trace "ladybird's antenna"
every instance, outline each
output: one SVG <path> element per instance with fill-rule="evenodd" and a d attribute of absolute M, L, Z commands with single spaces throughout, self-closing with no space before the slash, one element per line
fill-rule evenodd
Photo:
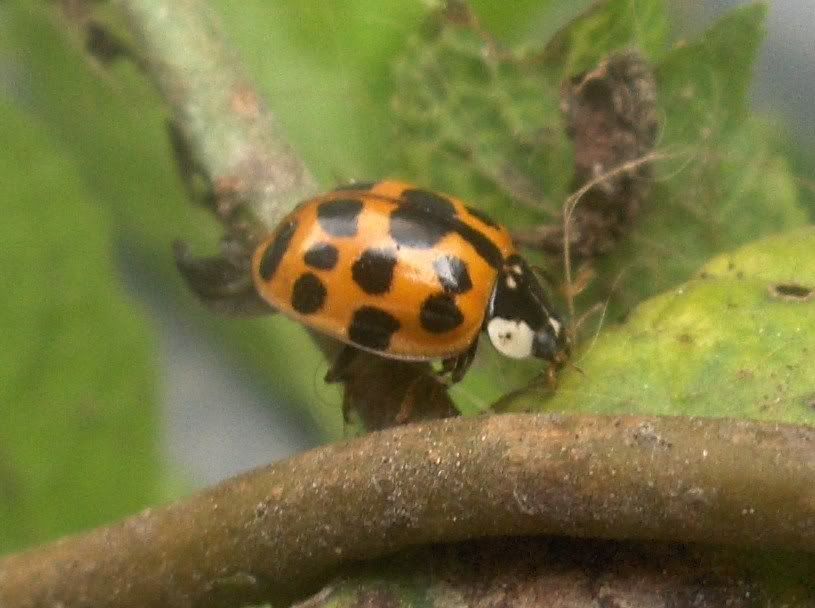
<path fill-rule="evenodd" d="M 585 377 L 586 376 L 586 372 L 580 367 L 574 363 L 567 359 L 566 364 L 567 366 L 573 369 Z"/>
<path fill-rule="evenodd" d="M 538 277 L 543 279 L 543 282 L 550 286 L 557 284 L 554 275 L 549 271 L 541 266 L 537 264 L 530 264 L 530 267 L 532 270 Z"/>
<path fill-rule="evenodd" d="M 571 288 L 572 282 L 572 263 L 571 246 L 572 216 L 577 206 L 585 194 L 598 185 L 620 174 L 628 172 L 646 164 L 661 160 L 669 160 L 684 155 L 682 151 L 673 153 L 657 151 L 653 151 L 647 154 L 623 163 L 592 179 L 587 182 L 566 199 L 563 206 L 563 260 L 565 280 L 567 285 Z M 570 322 L 574 322 L 575 314 L 574 297 L 570 289 L 567 293 L 567 306 Z"/>
<path fill-rule="evenodd" d="M 617 275 L 612 283 L 607 297 L 601 306 L 601 314 L 595 331 L 589 346 L 581 354 L 581 360 L 593 349 L 598 339 L 601 330 L 604 324 L 610 302 L 618 286 L 627 270 L 627 268 L 623 268 Z M 577 323 L 577 328 L 587 320 L 589 316 L 593 314 L 600 305 L 598 303 L 581 316 Z"/>
<path fill-rule="evenodd" d="M 579 331 L 587 320 L 597 312 L 601 310 L 601 325 L 605 315 L 610 300 L 610 296 L 602 303 L 598 302 L 593 305 L 580 316 L 575 323 L 575 331 Z"/>

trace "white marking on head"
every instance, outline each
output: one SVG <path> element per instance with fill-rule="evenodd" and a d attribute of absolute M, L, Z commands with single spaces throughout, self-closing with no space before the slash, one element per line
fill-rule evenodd
<path fill-rule="evenodd" d="M 487 332 L 492 343 L 497 350 L 505 356 L 516 359 L 523 359 L 533 356 L 533 343 L 535 334 L 529 326 L 522 321 L 504 319 L 499 317 L 495 317 L 487 323 Z"/>
<path fill-rule="evenodd" d="M 549 323 L 553 330 L 555 336 L 559 336 L 561 332 L 562 328 L 562 324 L 555 318 L 550 316 L 549 319 Z"/>
<path fill-rule="evenodd" d="M 517 287 L 517 282 L 515 278 L 511 275 L 507 275 L 505 280 L 506 286 L 510 289 L 516 289 Z"/>

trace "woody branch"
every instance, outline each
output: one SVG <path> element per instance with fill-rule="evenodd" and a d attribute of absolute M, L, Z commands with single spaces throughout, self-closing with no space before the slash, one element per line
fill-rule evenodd
<path fill-rule="evenodd" d="M 815 553 L 815 430 L 775 424 L 679 418 L 519 415 L 503 415 L 417 424 L 372 434 L 343 444 L 327 446 L 235 478 L 170 506 L 145 512 L 128 520 L 0 561 L 0 604 L 5 608 L 29 608 L 52 605 L 122 608 L 129 606 L 227 607 L 262 601 L 286 602 L 312 588 L 345 563 L 386 555 L 410 546 L 498 536 L 551 534 L 613 539 L 640 539 L 754 546 L 778 546 Z"/>

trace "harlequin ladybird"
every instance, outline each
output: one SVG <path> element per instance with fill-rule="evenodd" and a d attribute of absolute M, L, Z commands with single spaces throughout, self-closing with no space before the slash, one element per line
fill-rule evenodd
<path fill-rule="evenodd" d="M 357 348 L 402 360 L 443 360 L 442 371 L 449 373 L 452 381 L 460 381 L 473 359 L 480 332 L 484 329 L 498 352 L 517 359 L 534 356 L 558 363 L 566 358 L 567 341 L 561 320 L 553 310 L 535 274 L 517 252 L 508 231 L 477 210 L 456 199 L 396 181 L 357 184 L 302 202 L 253 253 L 252 274 L 256 290 L 270 305 L 303 324 Z"/>

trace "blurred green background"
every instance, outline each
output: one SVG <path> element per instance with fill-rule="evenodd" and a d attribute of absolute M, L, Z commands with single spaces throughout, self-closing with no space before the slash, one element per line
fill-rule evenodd
<path fill-rule="evenodd" d="M 213 252 L 220 231 L 211 217 L 185 200 L 165 132 L 165 111 L 155 93 L 130 64 L 104 67 L 85 55 L 76 26 L 57 2 L 10 0 L 0 4 L 0 180 L 3 184 L 0 259 L 5 288 L 0 309 L 0 553 L 111 520 L 245 468 L 267 462 L 342 434 L 337 392 L 320 382 L 327 366 L 301 329 L 285 319 L 222 320 L 204 311 L 182 285 L 170 256 L 170 242 L 183 237 L 200 253 Z M 402 0 L 286 1 L 245 0 L 241 2 L 213 1 L 225 30 L 296 147 L 323 185 L 395 174 L 405 141 L 395 137 L 393 65 L 411 57 L 409 38 L 417 33 L 427 9 L 423 2 Z M 739 149 L 750 155 L 754 141 L 771 141 L 790 158 L 770 176 L 812 191 L 807 149 L 815 140 L 812 114 L 815 12 L 808 0 L 773 3 L 768 22 L 770 37 L 757 66 L 756 108 L 787 121 L 792 137 L 781 136 L 776 122 L 740 134 Z M 534 0 L 501 3 L 481 0 L 472 2 L 485 27 L 507 44 L 539 46 L 589 3 Z M 672 39 L 696 35 L 737 2 L 666 2 Z M 778 226 L 801 224 L 806 213 L 791 192 L 790 212 Z M 461 388 L 461 395 L 479 394 L 492 377 L 487 373 Z M 423 174 L 408 158 L 405 175 Z"/>

